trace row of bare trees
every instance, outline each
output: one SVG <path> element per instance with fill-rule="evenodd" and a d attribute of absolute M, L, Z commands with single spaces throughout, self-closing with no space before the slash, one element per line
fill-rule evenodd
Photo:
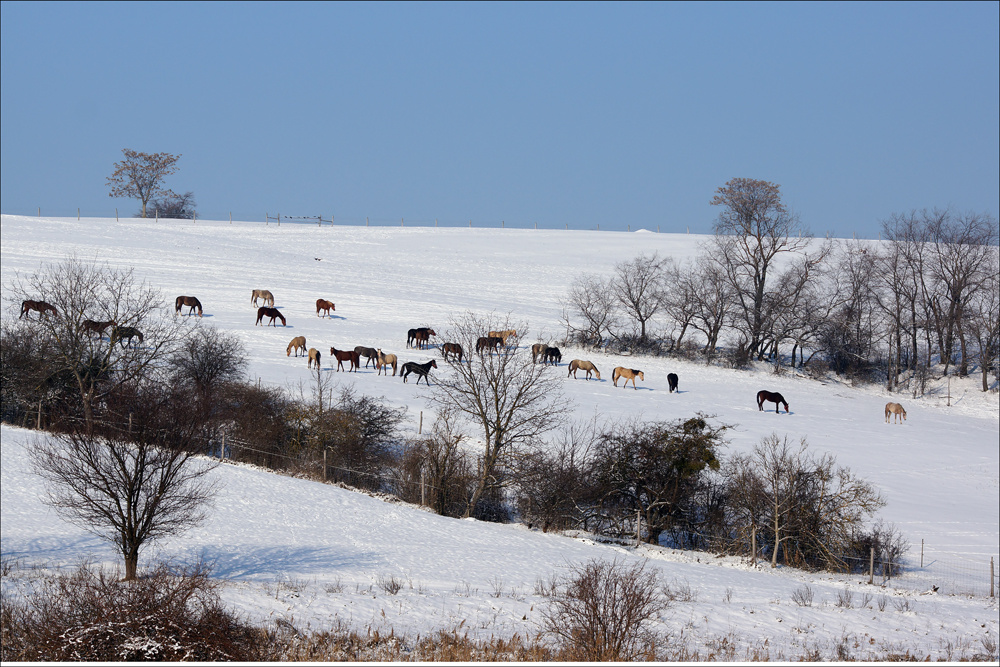
<path fill-rule="evenodd" d="M 814 240 L 782 203 L 778 186 L 764 181 L 734 179 L 718 190 L 712 203 L 722 207 L 714 235 L 696 258 L 680 264 L 668 257 L 644 255 L 617 264 L 610 275 L 582 274 L 570 286 L 563 315 L 569 340 L 583 344 L 656 353 L 692 350 L 697 336 L 701 353 L 711 361 L 725 341 L 728 360 L 739 367 L 752 359 L 780 361 L 782 351 L 792 365 L 803 365 L 816 354 L 836 372 L 874 379 L 877 373 L 893 391 L 905 377 L 916 393 L 933 365 L 941 364 L 946 375 L 954 362 L 963 377 L 976 365 L 982 373 L 984 391 L 989 388 L 988 371 L 997 372 L 1000 349 L 1000 251 L 996 219 L 990 215 L 933 210 L 894 215 L 882 223 L 882 242 Z"/>

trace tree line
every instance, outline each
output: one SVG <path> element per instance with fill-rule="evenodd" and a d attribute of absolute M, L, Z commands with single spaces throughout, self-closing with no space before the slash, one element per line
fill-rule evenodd
<path fill-rule="evenodd" d="M 986 214 L 933 210 L 896 214 L 881 222 L 881 242 L 815 240 L 781 201 L 779 185 L 752 179 L 733 179 L 718 190 L 711 204 L 722 207 L 713 235 L 696 258 L 683 263 L 653 253 L 616 264 L 610 276 L 584 272 L 573 281 L 566 297 L 563 319 L 569 341 L 615 351 L 682 354 L 744 366 L 757 359 L 841 374 L 867 381 L 884 381 L 889 390 L 907 389 L 922 395 L 932 368 L 938 365 L 943 376 L 953 370 L 964 377 L 977 366 L 982 375 L 982 390 L 990 389 L 989 372 L 997 378 L 1000 352 L 1000 252 L 996 217 Z"/>

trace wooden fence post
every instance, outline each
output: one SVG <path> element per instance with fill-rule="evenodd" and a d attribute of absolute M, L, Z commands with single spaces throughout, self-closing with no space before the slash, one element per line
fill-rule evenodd
<path fill-rule="evenodd" d="M 870 561 L 869 584 L 873 584 L 874 568 L 874 546 L 870 550 Z"/>
<path fill-rule="evenodd" d="M 116 214 L 116 221 L 119 221 L 118 209 L 116 206 L 115 210 Z"/>
<path fill-rule="evenodd" d="M 78 206 L 78 222 L 80 219 L 80 209 Z"/>
<path fill-rule="evenodd" d="M 755 568 L 756 564 L 756 554 L 757 550 L 756 539 L 756 528 L 757 527 L 753 526 L 751 536 L 752 562 L 752 564 Z"/>
<path fill-rule="evenodd" d="M 232 224 L 232 215 L 231 210 L 229 215 L 230 219 L 230 224 Z"/>
<path fill-rule="evenodd" d="M 638 548 L 640 543 L 641 525 L 641 509 L 637 509 L 637 515 L 636 538 L 636 547 Z"/>
<path fill-rule="evenodd" d="M 423 433 L 422 432 L 423 413 L 421 409 L 419 416 L 418 435 Z"/>
<path fill-rule="evenodd" d="M 994 559 L 991 555 L 990 562 L 990 596 L 991 598 L 995 597 L 994 580 Z"/>
<path fill-rule="evenodd" d="M 421 466 L 421 478 L 420 483 L 421 487 L 421 506 L 425 506 L 426 502 L 425 501 L 425 468 Z"/>
<path fill-rule="evenodd" d="M 922 537 L 921 542 L 920 567 L 923 568 L 924 566 L 924 540 Z"/>
<path fill-rule="evenodd" d="M 324 481 L 327 481 L 327 449 L 328 448 L 324 447 L 323 454 L 323 477 Z"/>

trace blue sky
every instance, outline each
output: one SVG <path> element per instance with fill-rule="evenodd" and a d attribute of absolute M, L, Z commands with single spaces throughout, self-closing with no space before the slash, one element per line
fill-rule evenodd
<path fill-rule="evenodd" d="M 165 184 L 176 191 L 194 191 L 201 217 L 260 219 L 266 214 L 337 216 L 337 221 L 397 222 L 520 226 L 709 231 L 718 211 L 708 204 L 716 189 L 735 176 L 779 182 L 785 200 L 814 234 L 873 236 L 889 214 L 932 206 L 998 214 L 1000 199 L 1000 3 L 783 4 L 367 4 L 3 3 L 1 8 L 2 212 L 15 214 L 104 215 L 138 210 L 138 202 L 109 198 L 106 180 L 123 149 L 182 154 L 178 170 Z"/>

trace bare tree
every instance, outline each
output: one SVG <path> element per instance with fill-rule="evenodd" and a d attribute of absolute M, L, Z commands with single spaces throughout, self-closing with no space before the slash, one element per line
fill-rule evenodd
<path fill-rule="evenodd" d="M 453 358 L 447 361 L 450 372 L 439 375 L 431 393 L 431 400 L 443 411 L 456 408 L 467 416 L 482 432 L 482 448 L 476 482 L 465 513 L 466 517 L 471 516 L 486 490 L 499 486 L 505 458 L 514 455 L 517 449 L 531 444 L 539 437 L 563 423 L 567 409 L 562 397 L 561 380 L 544 364 L 533 364 L 530 356 L 508 348 L 496 354 L 470 354 L 465 361 L 459 362 Z M 523 339 L 528 335 L 527 324 L 512 322 L 509 317 L 501 319 L 494 315 L 484 316 L 467 313 L 452 320 L 446 339 L 460 343 L 465 350 L 475 350 L 476 341 L 490 331 L 513 330 Z"/>
<path fill-rule="evenodd" d="M 165 195 L 151 199 L 147 206 L 153 208 L 159 217 L 164 218 L 186 219 L 194 217 L 196 213 L 196 202 L 193 192 L 189 191 L 182 194 L 173 193 L 168 191 Z M 135 217 L 144 217 L 141 210 Z"/>
<path fill-rule="evenodd" d="M 987 392 L 989 388 L 988 373 L 992 367 L 995 377 L 1000 377 L 1000 324 L 1000 259 L 997 255 L 998 249 L 994 247 L 994 255 L 991 261 L 992 267 L 985 271 L 987 277 L 964 309 L 965 322 L 964 327 L 977 343 L 975 357 L 978 361 L 982 375 L 982 391 Z"/>
<path fill-rule="evenodd" d="M 732 287 L 720 265 L 712 260 L 706 255 L 702 254 L 698 258 L 695 265 L 683 274 L 679 279 L 687 285 L 683 290 L 690 300 L 694 310 L 691 326 L 705 335 L 706 341 L 704 351 L 709 361 L 714 354 L 723 328 L 729 321 L 735 295 Z"/>
<path fill-rule="evenodd" d="M 780 186 L 766 181 L 735 177 L 718 189 L 710 204 L 723 207 L 714 228 L 715 234 L 711 255 L 718 261 L 735 289 L 742 329 L 749 354 L 760 354 L 764 339 L 766 319 L 765 302 L 772 265 L 777 257 L 786 252 L 800 252 L 809 244 L 809 235 L 801 229 L 796 217 L 789 212 L 781 201 Z"/>
<path fill-rule="evenodd" d="M 129 383 L 154 371 L 189 333 L 191 329 L 175 318 L 162 317 L 163 301 L 159 292 L 144 282 L 137 281 L 132 268 L 117 268 L 70 258 L 62 262 L 46 266 L 38 273 L 16 277 L 8 291 L 15 307 L 24 299 L 43 300 L 56 308 L 59 315 L 20 320 L 42 343 L 51 363 L 71 377 L 76 387 L 84 420 L 88 427 L 93 423 L 95 406 L 116 387 Z M 141 342 L 114 338 L 115 327 L 132 328 L 142 333 Z M 107 324 L 102 334 L 86 325 L 87 320 Z"/>
<path fill-rule="evenodd" d="M 48 494 L 47 502 L 68 519 L 97 536 L 114 544 L 124 558 L 126 579 L 135 579 L 140 550 L 151 541 L 183 532 L 206 518 L 208 504 L 215 492 L 215 484 L 211 478 L 212 464 L 192 459 L 193 436 L 197 428 L 193 420 L 184 420 L 182 411 L 170 405 L 169 393 L 161 386 L 134 387 L 123 400 L 121 413 L 108 415 L 101 425 L 101 436 L 81 431 L 36 439 L 30 448 L 34 470 L 45 480 Z"/>
<path fill-rule="evenodd" d="M 147 217 L 147 203 L 154 197 L 176 197 L 177 195 L 170 190 L 162 188 L 162 182 L 165 177 L 176 172 L 178 168 L 176 164 L 181 156 L 167 153 L 157 153 L 151 154 L 139 152 L 127 148 L 122 150 L 125 157 L 122 161 L 114 163 L 114 171 L 106 181 L 110 189 L 109 196 L 139 199 L 142 203 L 141 217 Z"/>
<path fill-rule="evenodd" d="M 564 310 L 563 318 L 569 332 L 575 332 L 580 340 L 596 347 L 601 345 L 605 339 L 617 337 L 619 324 L 616 306 L 609 281 L 593 274 L 586 273 L 576 277 L 570 287 L 568 298 L 568 308 Z M 580 321 L 580 326 L 574 323 Z"/>
<path fill-rule="evenodd" d="M 667 302 L 667 295 L 665 287 L 666 271 L 670 263 L 669 258 L 661 258 L 655 253 L 651 256 L 641 255 L 631 260 L 620 262 L 615 265 L 613 277 L 610 282 L 611 294 L 625 314 L 639 325 L 639 342 L 647 342 L 647 327 L 651 319 L 664 308 Z"/>

